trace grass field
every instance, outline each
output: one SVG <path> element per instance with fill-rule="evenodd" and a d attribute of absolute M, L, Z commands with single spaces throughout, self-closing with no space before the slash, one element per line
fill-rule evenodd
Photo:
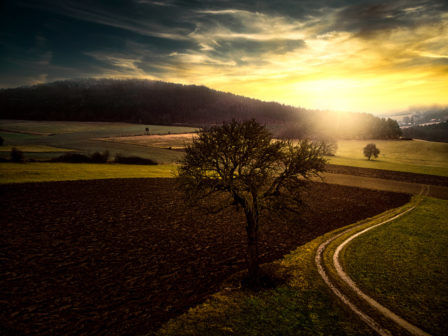
<path fill-rule="evenodd" d="M 85 153 L 108 150 L 112 156 L 119 153 L 150 158 L 160 163 L 173 163 L 179 160 L 183 155 L 180 151 L 170 150 L 166 148 L 178 149 L 183 147 L 185 143 L 190 141 L 197 128 L 177 126 L 143 125 L 137 124 L 102 122 L 17 121 L 11 120 L 0 120 L 0 134 L 5 140 L 5 145 L 14 146 L 46 146 L 79 151 Z M 416 140 L 412 141 L 377 140 L 339 140 L 336 156 L 328 157 L 330 163 L 343 165 L 437 175 L 448 176 L 448 143 L 441 143 Z M 370 142 L 375 143 L 381 152 L 378 159 L 368 161 L 362 154 L 363 147 Z M 26 158 L 47 159 L 55 156 L 54 152 L 23 150 Z M 150 136 L 145 135 L 145 127 L 149 128 Z M 6 151 L 0 151 L 0 156 L 5 157 Z"/>
<path fill-rule="evenodd" d="M 137 142 L 125 143 L 117 143 L 114 139 L 126 137 L 144 138 L 145 128 L 149 129 L 150 134 L 176 134 L 190 132 L 196 132 L 197 128 L 178 126 L 168 126 L 102 122 L 70 122 L 48 121 L 26 121 L 0 120 L 0 135 L 5 141 L 5 149 L 15 145 L 24 152 L 26 159 L 46 160 L 55 156 L 55 151 L 36 151 L 35 146 L 43 146 L 61 148 L 65 148 L 69 151 L 77 151 L 87 154 L 97 151 L 109 151 L 112 156 L 118 153 L 129 156 L 130 155 L 153 159 L 159 163 L 173 163 L 180 159 L 181 153 L 166 149 L 173 146 L 154 146 L 148 146 Z M 6 149 L 0 152 L 0 157 L 6 158 L 8 154 Z M 31 146 L 35 149 L 28 150 Z"/>
<path fill-rule="evenodd" d="M 154 165 L 156 166 L 140 165 L 108 164 L 82 164 L 60 163 L 0 163 L 0 184 L 9 183 L 37 182 L 50 181 L 79 180 L 118 178 L 140 178 L 163 177 L 173 177 L 176 167 L 175 165 Z"/>
<path fill-rule="evenodd" d="M 448 230 L 445 219 L 448 215 L 448 201 L 425 198 L 422 204 L 415 210 L 404 217 L 356 239 L 343 255 L 349 273 L 364 291 L 405 318 L 435 335 L 443 335 L 447 328 L 446 315 L 448 308 L 448 260 L 445 248 L 447 244 Z M 275 289 L 264 291 L 258 294 L 239 290 L 229 291 L 223 290 L 203 304 L 191 309 L 186 313 L 170 321 L 159 330 L 158 335 L 311 335 L 369 335 L 373 332 L 346 311 L 341 302 L 330 294 L 328 289 L 317 273 L 314 258 L 317 247 L 326 240 L 347 228 L 345 227 L 326 234 L 300 247 L 279 262 L 289 276 L 287 283 Z M 357 231 L 380 222 L 395 215 L 400 209 L 392 209 L 382 214 L 349 226 L 359 225 Z M 393 324 L 385 326 L 394 334 L 400 333 Z M 332 247 L 324 258 L 325 262 L 330 265 Z M 400 208 L 410 208 L 410 203 Z M 434 216 L 433 220 L 427 221 L 429 216 Z"/>
<path fill-rule="evenodd" d="M 133 124 L 118 122 L 83 122 L 61 121 L 38 121 L 16 120 L 0 120 L 0 129 L 4 131 L 17 132 L 26 134 L 47 136 L 50 135 L 76 133 L 103 133 L 116 136 L 121 135 L 131 135 L 144 134 L 147 127 L 151 134 L 184 133 L 196 131 L 197 128 L 178 126 L 147 125 L 143 124 Z"/>
<path fill-rule="evenodd" d="M 426 198 L 414 211 L 397 220 L 379 227 L 355 239 L 352 243 L 348 245 L 343 255 L 343 263 L 347 271 L 362 290 L 393 311 L 406 318 L 412 323 L 435 335 L 445 335 L 448 325 L 448 255 L 445 250 L 448 245 L 448 201 L 438 199 Z"/>
<path fill-rule="evenodd" d="M 320 243 L 342 229 L 333 232 L 320 237 L 300 247 L 279 262 L 282 272 L 289 274 L 289 279 L 285 284 L 273 289 L 263 291 L 259 293 L 249 291 L 233 290 L 223 290 L 210 298 L 203 304 L 193 308 L 181 316 L 166 323 L 155 335 L 285 335 L 375 335 L 364 323 L 356 319 L 334 298 L 317 272 L 314 262 L 315 252 Z"/>
<path fill-rule="evenodd" d="M 59 148 L 50 146 L 42 145 L 21 145 L 15 146 L 11 145 L 7 145 L 5 146 L 1 146 L 0 148 L 0 152 L 10 152 L 13 147 L 23 152 L 32 153 L 40 153 L 53 152 L 51 153 L 58 152 L 67 152 L 72 151 L 72 150 L 64 148 Z"/>
<path fill-rule="evenodd" d="M 405 141 L 387 140 L 342 140 L 338 142 L 338 149 L 334 157 L 328 157 L 330 163 L 340 165 L 400 171 L 435 175 L 448 176 L 448 143 L 431 142 L 420 140 Z M 378 159 L 368 161 L 363 155 L 363 149 L 367 143 L 375 143 L 380 152 Z"/>
<path fill-rule="evenodd" d="M 181 149 L 185 148 L 185 145 L 191 143 L 193 138 L 198 135 L 194 133 L 184 133 L 182 134 L 175 134 L 153 135 L 147 135 L 124 137 L 119 137 L 101 138 L 96 140 L 107 141 L 117 143 L 136 145 L 148 147 L 163 148 Z"/>

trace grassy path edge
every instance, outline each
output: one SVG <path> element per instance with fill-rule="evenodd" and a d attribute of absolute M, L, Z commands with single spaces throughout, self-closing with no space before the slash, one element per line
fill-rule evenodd
<path fill-rule="evenodd" d="M 301 300 L 304 293 L 315 291 L 324 297 L 317 297 L 320 301 L 309 301 L 307 306 L 320 306 L 326 311 L 334 315 L 332 321 L 326 316 L 319 316 L 320 311 L 311 310 L 311 314 L 315 323 L 308 325 L 298 324 L 291 333 L 278 331 L 288 324 L 280 324 L 274 319 L 263 325 L 265 317 L 261 311 L 246 311 L 247 305 L 243 304 L 247 301 L 253 301 L 258 303 L 252 305 L 256 307 L 262 306 L 270 316 L 279 312 L 283 316 L 287 315 L 288 307 L 283 306 L 279 299 L 278 290 L 269 290 L 265 293 L 249 293 L 231 288 L 224 288 L 211 296 L 203 303 L 191 308 L 186 312 L 164 324 L 161 328 L 147 335 L 155 335 L 232 335 L 236 334 L 245 335 L 298 335 L 321 334 L 331 335 L 352 334 L 375 335 L 376 331 L 371 328 L 357 315 L 353 315 L 353 311 L 337 299 L 319 274 L 315 259 L 319 246 L 330 239 L 334 241 L 360 231 L 372 225 L 393 217 L 415 206 L 420 196 L 414 196 L 410 202 L 398 208 L 394 208 L 369 218 L 364 219 L 350 225 L 333 230 L 299 247 L 283 258 L 273 263 L 286 267 L 291 276 L 285 285 L 280 288 L 289 288 L 290 301 Z M 322 255 L 325 264 L 324 269 L 329 264 L 328 252 Z M 380 323 L 386 326 L 384 335 L 396 334 L 387 330 L 394 330 L 386 324 Z M 299 314 L 304 304 L 299 302 L 300 310 L 295 310 L 293 314 Z M 243 325 L 234 322 L 233 318 L 240 318 Z M 254 323 L 262 325 L 254 330 Z M 335 251 L 331 244 L 327 249 Z M 266 297 L 270 298 L 271 302 L 267 302 Z M 291 323 L 290 319 L 282 322 Z M 245 309 L 241 309 L 242 302 Z M 329 268 L 330 272 L 335 273 Z"/>
<path fill-rule="evenodd" d="M 365 309 L 361 301 L 368 304 L 372 308 L 394 322 L 412 335 L 418 335 L 427 336 L 429 334 L 408 322 L 391 311 L 361 291 L 352 279 L 345 272 L 340 264 L 339 257 L 341 251 L 355 238 L 379 226 L 390 222 L 410 212 L 416 208 L 429 191 L 428 186 L 422 186 L 420 193 L 412 199 L 412 201 L 402 207 L 388 211 L 376 217 L 369 221 L 356 224 L 322 242 L 317 249 L 315 257 L 315 261 L 319 274 L 326 284 L 336 296 L 373 330 L 380 335 L 392 335 L 385 324 L 383 319 L 379 319 L 373 314 L 371 309 Z"/>

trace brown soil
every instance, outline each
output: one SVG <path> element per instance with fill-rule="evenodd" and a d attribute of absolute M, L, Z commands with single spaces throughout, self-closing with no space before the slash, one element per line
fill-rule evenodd
<path fill-rule="evenodd" d="M 326 167 L 326 171 L 330 173 L 353 175 L 360 176 L 376 178 L 387 179 L 414 183 L 435 185 L 442 186 L 448 186 L 448 177 L 432 175 L 411 173 L 407 172 L 392 171 L 368 168 L 361 168 L 348 166 L 344 166 L 328 164 Z"/>
<path fill-rule="evenodd" d="M 102 335 L 128 335 L 143 334 L 156 329 L 164 322 L 203 300 L 218 289 L 223 280 L 245 268 L 245 242 L 244 217 L 232 209 L 220 215 L 209 215 L 198 210 L 184 209 L 181 194 L 176 190 L 175 179 L 119 179 L 105 180 L 0 185 L 1 205 L 1 236 L 0 255 L 2 266 L 0 282 L 1 293 L 0 334 L 64 335 L 95 334 Z M 408 195 L 313 183 L 304 197 L 309 207 L 301 221 L 291 224 L 280 222 L 264 223 L 260 246 L 261 262 L 276 260 L 295 248 L 328 231 L 401 205 L 410 200 Z"/>

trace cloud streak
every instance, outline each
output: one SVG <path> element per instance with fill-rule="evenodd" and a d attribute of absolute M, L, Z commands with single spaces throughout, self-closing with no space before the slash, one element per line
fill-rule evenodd
<path fill-rule="evenodd" d="M 214 88 L 262 99 L 315 108 L 331 108 L 360 111 L 379 112 L 419 104 L 447 103 L 444 93 L 448 92 L 448 5 L 442 0 L 400 0 L 392 2 L 381 1 L 315 0 L 274 2 L 258 0 L 241 2 L 228 0 L 195 2 L 178 0 L 168 1 L 147 0 L 117 1 L 110 3 L 64 0 L 58 2 L 21 0 L 16 10 L 31 16 L 30 28 L 38 33 L 32 42 L 26 41 L 27 33 L 18 22 L 12 35 L 3 44 L 5 58 L 26 64 L 26 58 L 14 56 L 25 49 L 34 56 L 34 78 L 45 72 L 48 80 L 63 77 L 70 73 L 95 77 L 135 77 L 207 85 Z M 42 22 L 36 18 L 46 17 Z"/>

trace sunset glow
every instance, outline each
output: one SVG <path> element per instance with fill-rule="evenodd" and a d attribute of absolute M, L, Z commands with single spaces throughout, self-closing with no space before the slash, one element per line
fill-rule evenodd
<path fill-rule="evenodd" d="M 63 0 L 56 3 L 21 1 L 19 5 L 7 7 L 14 15 L 4 16 L 11 28 L 10 32 L 2 34 L 1 88 L 79 77 L 144 78 L 178 83 L 202 85 L 215 89 L 255 98 L 309 108 L 381 113 L 399 110 L 418 105 L 448 105 L 448 4 L 438 0 L 386 2 L 370 1 L 343 1 L 337 6 L 330 1 L 296 2 L 285 1 L 278 5 L 260 1 L 245 5 L 233 1 L 220 2 L 204 1 L 196 5 L 175 1 L 138 0 L 111 5 L 93 5 L 77 1 Z M 26 13 L 27 24 L 22 28 L 18 13 Z"/>

